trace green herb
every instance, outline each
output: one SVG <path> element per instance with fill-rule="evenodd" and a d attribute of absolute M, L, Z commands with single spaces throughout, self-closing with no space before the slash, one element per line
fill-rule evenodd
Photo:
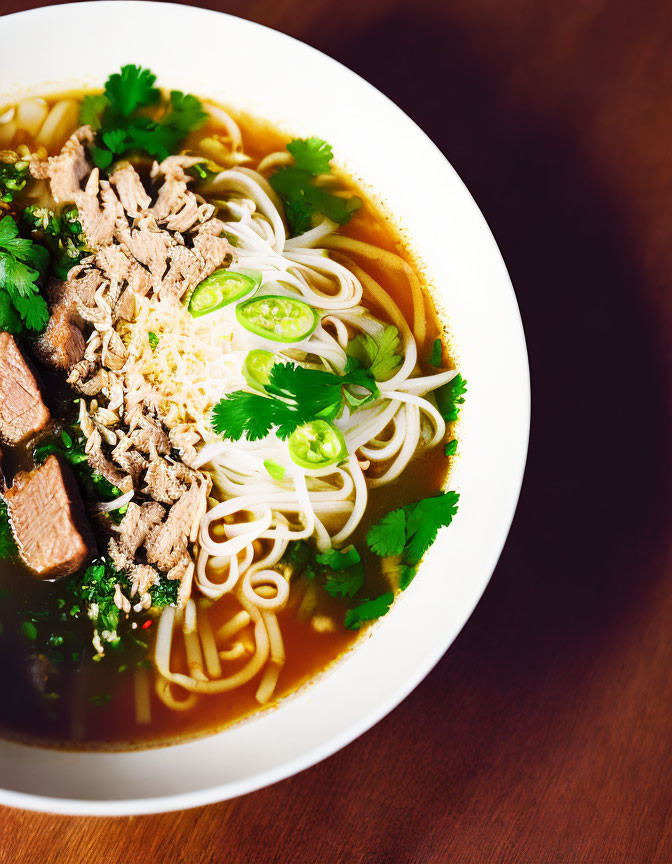
<path fill-rule="evenodd" d="M 95 142 L 90 148 L 92 157 L 98 167 L 105 169 L 114 161 L 132 151 L 143 151 L 160 161 L 178 150 L 181 142 L 189 133 L 203 126 L 207 119 L 207 115 L 200 101 L 193 95 L 187 95 L 179 91 L 171 91 L 168 105 L 158 120 L 153 120 L 142 111 L 158 103 L 161 97 L 160 90 L 155 87 L 156 76 L 148 69 L 130 64 L 122 67 L 121 72 L 111 75 L 106 82 L 104 94 L 85 97 L 80 108 L 80 122 L 91 124 L 96 131 Z"/>
<path fill-rule="evenodd" d="M 280 481 L 284 479 L 286 471 L 284 467 L 275 461 L 270 459 L 264 460 L 264 466 L 270 477 L 275 480 Z"/>
<path fill-rule="evenodd" d="M 367 543 L 372 551 L 381 557 L 398 556 L 402 554 L 406 540 L 406 512 L 402 509 L 397 509 L 389 513 L 370 529 L 367 535 Z"/>
<path fill-rule="evenodd" d="M 414 578 L 417 572 L 415 568 L 410 566 L 402 565 L 401 567 L 399 579 L 399 587 L 403 592 L 408 587 Z"/>
<path fill-rule="evenodd" d="M 14 199 L 15 195 L 23 190 L 30 177 L 29 168 L 29 163 L 26 161 L 8 162 L 0 161 L 0 202 L 5 203 L 11 203 Z"/>
<path fill-rule="evenodd" d="M 158 346 L 159 342 L 159 338 L 155 333 L 150 331 L 148 334 L 148 340 L 151 350 L 155 351 Z"/>
<path fill-rule="evenodd" d="M 442 362 L 442 344 L 441 339 L 437 338 L 433 344 L 432 351 L 430 356 L 427 360 L 428 364 L 436 367 L 440 367 Z"/>
<path fill-rule="evenodd" d="M 37 629 L 35 625 L 32 621 L 24 621 L 21 626 L 20 630 L 23 636 L 31 641 L 35 641 L 37 637 Z"/>
<path fill-rule="evenodd" d="M 371 528 L 367 534 L 367 543 L 373 552 L 381 556 L 402 555 L 404 563 L 412 566 L 417 565 L 436 538 L 439 528 L 449 525 L 457 510 L 459 495 L 454 492 L 447 492 L 425 499 L 390 512 Z"/>
<path fill-rule="evenodd" d="M 110 702 L 112 698 L 110 693 L 98 695 L 90 697 L 90 703 L 96 706 L 101 706 L 106 704 Z"/>
<path fill-rule="evenodd" d="M 341 225 L 348 222 L 353 212 L 361 206 L 361 200 L 355 197 L 346 198 L 334 195 L 313 181 L 316 176 L 330 173 L 331 169 L 330 162 L 333 155 L 330 145 L 320 139 L 315 137 L 307 139 L 296 139 L 287 144 L 287 149 L 294 158 L 294 165 L 282 167 L 269 178 L 270 185 L 283 201 L 287 219 L 293 236 L 304 233 L 311 228 L 313 214 L 321 213 Z"/>
<path fill-rule="evenodd" d="M 315 558 L 313 550 L 306 541 L 300 540 L 290 543 L 284 556 L 283 560 L 291 566 L 297 575 L 305 575 L 309 578 L 314 578 L 316 574 L 315 567 Z"/>
<path fill-rule="evenodd" d="M 180 580 L 170 580 L 166 578 L 162 578 L 158 583 L 150 587 L 149 591 L 152 601 L 152 607 L 158 609 L 166 606 L 177 605 L 178 593 L 179 592 Z"/>
<path fill-rule="evenodd" d="M 64 638 L 62 635 L 52 634 L 47 640 L 47 644 L 53 647 L 58 647 L 62 646 L 64 642 Z"/>
<path fill-rule="evenodd" d="M 384 381 L 391 378 L 403 360 L 399 353 L 400 343 L 399 334 L 397 328 L 391 325 L 385 325 L 384 330 L 374 338 L 367 333 L 361 333 L 348 343 L 346 347 L 346 353 L 351 360 L 358 361 L 362 366 L 370 371 L 376 381 Z M 352 364 L 348 365 L 352 368 Z"/>
<path fill-rule="evenodd" d="M 387 592 L 371 600 L 365 601 L 354 608 L 347 611 L 345 617 L 345 627 L 354 630 L 358 629 L 365 623 L 381 617 L 387 613 L 393 601 L 394 597 L 393 592 Z"/>
<path fill-rule="evenodd" d="M 364 582 L 364 570 L 360 555 L 353 545 L 341 550 L 332 548 L 323 553 L 316 554 L 306 541 L 295 541 L 288 548 L 283 560 L 291 566 L 297 575 L 305 575 L 313 580 L 318 574 L 324 579 L 323 586 L 326 592 L 333 597 L 353 597 L 360 589 Z"/>
<path fill-rule="evenodd" d="M 24 209 L 22 216 L 23 222 L 33 235 L 48 248 L 52 256 L 52 272 L 60 279 L 66 279 L 68 271 L 87 254 L 86 241 L 79 218 L 77 207 L 70 205 L 64 208 L 58 213 L 48 208 L 31 205 Z"/>
<path fill-rule="evenodd" d="M 15 559 L 18 553 L 17 547 L 12 532 L 7 505 L 4 500 L 0 499 L 0 559 Z"/>
<path fill-rule="evenodd" d="M 212 427 L 216 433 L 231 440 L 239 440 L 244 433 L 250 441 L 265 438 L 275 426 L 277 436 L 284 440 L 298 427 L 315 419 L 330 420 L 337 416 L 341 409 L 345 392 L 351 393 L 353 387 L 365 393 L 360 397 L 355 393 L 361 405 L 378 397 L 379 391 L 370 372 L 360 368 L 353 369 L 341 376 L 326 371 L 309 369 L 289 363 L 277 363 L 272 366 L 265 389 L 268 396 L 240 391 L 228 394 L 214 407 L 211 422 Z"/>
<path fill-rule="evenodd" d="M 41 296 L 39 284 L 49 264 L 49 254 L 46 249 L 30 240 L 19 237 L 18 223 L 8 214 L 0 222 L 0 329 L 16 334 L 20 333 L 25 329 L 39 332 L 46 326 L 49 316 L 46 300 Z"/>
<path fill-rule="evenodd" d="M 350 546 L 343 550 L 331 549 L 315 556 L 316 562 L 331 571 L 326 577 L 325 589 L 331 597 L 352 597 L 357 593 L 364 583 L 364 571 L 360 556 L 354 546 Z"/>
<path fill-rule="evenodd" d="M 461 404 L 465 402 L 464 395 L 467 390 L 467 386 L 466 382 L 459 373 L 451 381 L 434 391 L 437 406 L 444 420 L 449 423 L 457 420 Z"/>
<path fill-rule="evenodd" d="M 445 444 L 444 452 L 447 457 L 455 454 L 457 450 L 458 443 L 457 439 L 454 439 Z"/>

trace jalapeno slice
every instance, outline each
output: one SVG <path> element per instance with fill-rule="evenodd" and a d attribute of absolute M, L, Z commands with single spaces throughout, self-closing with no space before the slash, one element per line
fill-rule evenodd
<path fill-rule="evenodd" d="M 245 379 L 250 387 L 257 390 L 263 391 L 269 382 L 270 371 L 275 362 L 275 355 L 268 351 L 257 349 L 248 353 L 245 359 L 242 370 Z"/>
<path fill-rule="evenodd" d="M 188 307 L 189 311 L 193 317 L 199 317 L 222 308 L 248 295 L 261 284 L 261 274 L 255 271 L 241 272 L 234 272 L 221 268 L 216 270 L 196 287 L 190 299 Z"/>
<path fill-rule="evenodd" d="M 334 425 L 324 420 L 315 420 L 299 426 L 291 435 L 288 442 L 289 454 L 292 460 L 302 468 L 313 469 L 320 469 L 339 463 L 347 457 L 347 447 L 341 431 Z"/>
<path fill-rule="evenodd" d="M 236 307 L 236 315 L 239 322 L 243 327 L 254 334 L 275 342 L 290 343 L 302 341 L 311 335 L 319 322 L 319 313 L 312 307 L 300 299 L 279 295 L 268 295 L 248 299 Z"/>

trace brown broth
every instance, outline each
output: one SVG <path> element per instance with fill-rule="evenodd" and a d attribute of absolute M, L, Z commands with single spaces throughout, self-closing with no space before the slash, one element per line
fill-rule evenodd
<path fill-rule="evenodd" d="M 260 676 L 231 693 L 201 697 L 194 709 L 180 712 L 168 709 L 151 689 L 151 725 L 138 725 L 135 720 L 133 671 L 136 658 L 110 652 L 100 663 L 93 662 L 90 647 L 90 622 L 67 617 L 55 606 L 59 583 L 38 582 L 21 567 L 0 560 L 0 656 L 8 679 L 0 705 L 0 734 L 49 746 L 83 749 L 131 748 L 158 745 L 212 732 L 262 710 L 254 698 Z M 338 626 L 334 631 L 318 632 L 309 621 L 298 621 L 296 611 L 308 583 L 302 576 L 293 584 L 288 605 L 278 616 L 286 653 L 286 662 L 281 672 L 271 708 L 284 697 L 306 684 L 353 646 L 360 634 Z M 413 469 L 386 487 L 371 490 L 366 518 L 351 539 L 362 553 L 370 596 L 392 588 L 380 569 L 380 560 L 366 549 L 364 538 L 369 525 L 394 508 L 442 491 L 450 465 L 440 446 L 414 457 Z M 62 649 L 79 654 L 77 662 L 63 665 L 60 699 L 45 699 L 37 694 L 27 671 L 34 644 L 21 633 L 21 624 L 47 608 L 52 610 L 47 621 L 36 621 L 41 633 L 51 629 L 56 635 L 66 627 L 74 634 L 72 643 Z M 418 271 L 416 260 L 395 229 L 392 219 L 356 184 L 342 174 L 343 184 L 363 200 L 363 206 L 342 233 L 401 255 Z M 256 162 L 266 154 L 283 148 L 290 137 L 256 119 L 238 115 L 246 151 Z M 408 317 L 411 311 L 409 286 L 380 267 L 366 266 Z M 341 623 L 349 602 L 331 598 L 320 590 L 317 612 Z M 227 595 L 211 605 L 208 615 L 216 628 L 239 609 Z M 424 291 L 428 318 L 427 345 L 419 346 L 421 355 L 442 331 L 428 290 Z M 31 459 L 23 450 L 5 451 L 4 465 L 9 475 Z M 185 143 L 195 149 L 200 136 L 223 131 L 211 123 Z M 136 630 L 134 634 L 146 640 L 150 654 L 156 625 L 153 621 L 147 630 Z M 50 390 L 68 396 L 62 381 L 53 389 L 53 373 L 42 373 L 50 378 Z M 33 144 L 25 135 L 14 143 Z M 177 655 L 172 660 L 178 667 L 184 661 Z"/>

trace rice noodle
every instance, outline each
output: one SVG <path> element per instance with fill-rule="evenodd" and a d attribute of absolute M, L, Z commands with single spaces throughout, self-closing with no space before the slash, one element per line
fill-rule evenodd
<path fill-rule="evenodd" d="M 323 215 L 301 235 L 289 238 L 284 208 L 265 174 L 292 160 L 286 151 L 267 155 L 254 170 L 239 164 L 247 160 L 240 129 L 232 117 L 213 104 L 205 107 L 225 132 L 204 142 L 202 151 L 226 168 L 200 189 L 199 205 L 215 207 L 233 247 L 232 273 L 259 273 L 258 296 L 273 294 L 302 300 L 318 310 L 319 320 L 312 333 L 297 344 L 268 340 L 240 326 L 234 304 L 194 319 L 183 302 L 137 295 L 134 319 L 112 325 L 109 286 L 97 292 L 95 308 L 81 310 L 95 325 L 84 355 L 95 362 L 102 358 L 124 383 L 103 402 L 80 400 L 80 424 L 88 441 L 115 442 L 115 427 L 124 413 L 148 405 L 165 426 L 184 463 L 212 479 L 212 488 L 191 528 L 194 562 L 182 574 L 178 597 L 181 608 L 165 607 L 159 617 L 154 654 L 157 671 L 156 694 L 163 704 L 178 712 L 195 709 L 201 695 L 224 693 L 252 682 L 256 699 L 263 705 L 273 699 L 286 657 L 277 614 L 291 602 L 300 621 L 314 616 L 319 597 L 314 584 L 299 580 L 290 595 L 290 568 L 283 559 L 291 542 L 309 539 L 320 552 L 347 543 L 366 513 L 369 490 L 392 482 L 404 471 L 420 447 L 438 445 L 447 427 L 430 393 L 455 377 L 455 369 L 422 375 L 418 360 L 427 337 L 427 312 L 420 281 L 408 263 L 396 254 L 338 234 L 339 225 Z M 343 374 L 349 361 L 347 347 L 360 333 L 378 339 L 389 321 L 398 330 L 400 363 L 378 383 L 379 396 L 355 410 L 346 405 L 334 422 L 344 436 L 349 456 L 340 464 L 307 470 L 294 464 L 287 443 L 272 432 L 261 441 L 223 441 L 211 430 L 210 413 L 223 396 L 249 387 L 241 371 L 250 349 L 272 350 L 277 359 Z M 398 305 L 367 269 L 390 274 L 403 279 L 413 311 L 411 328 Z M 46 107 L 28 102 L 7 117 L 7 124 L 37 124 Z M 149 723 L 149 687 L 146 675 L 136 675 L 136 715 Z M 233 607 L 229 620 L 215 627 L 210 607 L 222 598 Z M 133 498 L 133 488 L 97 508 L 102 512 L 120 509 Z M 315 631 L 327 632 L 335 627 L 334 617 L 317 612 Z M 319 176 L 316 185 L 333 187 L 339 178 Z M 188 672 L 174 671 L 175 655 L 186 661 Z M 381 310 L 385 318 L 375 316 L 370 307 Z M 269 461 L 281 470 L 270 473 Z"/>

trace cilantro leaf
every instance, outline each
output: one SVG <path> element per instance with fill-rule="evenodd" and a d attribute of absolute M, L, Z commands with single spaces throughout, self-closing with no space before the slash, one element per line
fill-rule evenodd
<path fill-rule="evenodd" d="M 148 334 L 148 340 L 151 350 L 155 351 L 159 344 L 159 338 L 155 333 L 150 331 Z"/>
<path fill-rule="evenodd" d="M 170 94 L 170 104 L 168 109 L 159 121 L 159 125 L 165 130 L 169 130 L 174 137 L 176 144 L 190 133 L 201 127 L 206 123 L 208 116 L 200 101 L 196 96 L 173 90 Z"/>
<path fill-rule="evenodd" d="M 422 500 L 411 506 L 407 512 L 407 535 L 408 539 L 404 554 L 405 562 L 411 565 L 416 565 L 435 540 L 440 527 L 449 526 L 457 510 L 459 495 L 452 491 Z"/>
<path fill-rule="evenodd" d="M 38 282 L 46 270 L 50 257 L 48 251 L 31 240 L 19 237 L 19 226 L 11 216 L 7 215 L 0 222 L 0 328 L 13 333 L 19 333 L 26 327 L 31 330 L 38 331 L 43 329 L 48 320 L 46 302 L 40 294 Z"/>
<path fill-rule="evenodd" d="M 0 500 L 0 559 L 15 559 L 18 553 L 17 547 L 14 539 L 9 518 L 8 508 L 4 500 Z"/>
<path fill-rule="evenodd" d="M 96 132 L 95 142 L 89 147 L 92 158 L 98 167 L 105 169 L 116 159 L 136 150 L 144 151 L 151 156 L 161 160 L 178 150 L 180 144 L 186 135 L 203 125 L 207 119 L 207 114 L 197 97 L 177 91 L 171 91 L 168 103 L 163 113 L 157 120 L 138 112 L 159 102 L 160 90 L 154 86 L 157 78 L 151 71 L 131 64 L 123 67 L 120 73 L 112 74 L 106 83 L 104 94 L 88 97 L 83 101 L 80 113 L 80 120 L 91 124 Z"/>
<path fill-rule="evenodd" d="M 330 161 L 333 155 L 330 145 L 318 138 L 308 139 L 295 139 L 287 145 L 287 149 L 294 158 L 294 165 L 281 167 L 269 177 L 269 182 L 284 204 L 287 221 L 293 236 L 304 233 L 311 228 L 313 214 L 321 213 L 341 225 L 348 222 L 353 212 L 362 204 L 357 197 L 346 198 L 333 194 L 326 189 L 314 183 L 314 176 L 331 172 Z"/>
<path fill-rule="evenodd" d="M 371 528 L 367 535 L 367 543 L 373 552 L 382 557 L 401 555 L 405 565 L 416 566 L 436 538 L 439 528 L 449 525 L 457 511 L 459 495 L 451 490 L 439 495 L 427 498 L 390 512 Z"/>
<path fill-rule="evenodd" d="M 444 452 L 447 457 L 455 454 L 457 450 L 458 443 L 457 439 L 454 439 L 445 444 Z"/>
<path fill-rule="evenodd" d="M 367 333 L 360 333 L 346 345 L 346 353 L 349 358 L 356 360 L 373 375 L 374 379 L 378 381 L 385 381 L 392 377 L 402 362 L 402 358 L 399 353 L 400 340 L 397 328 L 391 325 L 385 325 L 384 329 L 375 338 Z"/>
<path fill-rule="evenodd" d="M 406 542 L 406 513 L 404 509 L 398 509 L 390 512 L 371 528 L 367 534 L 366 538 L 368 546 L 376 554 L 382 557 L 402 555 Z"/>
<path fill-rule="evenodd" d="M 313 174 L 317 175 L 330 172 L 330 162 L 333 157 L 333 151 L 330 144 L 315 136 L 307 139 L 295 139 L 288 144 L 286 148 L 294 158 L 295 167 Z"/>
<path fill-rule="evenodd" d="M 28 329 L 37 332 L 41 332 L 47 325 L 49 318 L 49 312 L 46 300 L 40 295 L 31 295 L 29 296 L 21 296 L 13 298 L 13 303 L 14 307 Z"/>
<path fill-rule="evenodd" d="M 319 553 L 315 557 L 318 563 L 335 571 L 340 571 L 345 570 L 361 562 L 361 558 L 355 547 L 352 545 L 343 550 L 332 548 L 323 553 Z"/>
<path fill-rule="evenodd" d="M 326 592 L 332 597 L 353 598 L 364 584 L 364 572 L 363 565 L 360 563 L 342 571 L 327 575 L 324 587 Z"/>
<path fill-rule="evenodd" d="M 415 568 L 410 566 L 402 565 L 401 567 L 399 579 L 399 587 L 403 592 L 408 587 L 414 578 L 417 572 Z"/>
<path fill-rule="evenodd" d="M 462 377 L 459 372 L 453 379 L 436 390 L 434 392 L 438 409 L 446 422 L 452 422 L 457 420 L 459 414 L 460 406 L 465 401 L 464 396 L 467 390 L 467 383 Z"/>
<path fill-rule="evenodd" d="M 427 360 L 428 364 L 436 367 L 440 367 L 442 362 L 442 344 L 441 339 L 437 338 L 433 344 L 432 351 L 430 356 Z"/>
<path fill-rule="evenodd" d="M 0 330 L 15 334 L 19 334 L 23 329 L 22 322 L 14 308 L 8 294 L 0 291 Z"/>
<path fill-rule="evenodd" d="M 354 546 L 350 546 L 342 550 L 330 549 L 323 553 L 316 555 L 316 562 L 332 571 L 327 575 L 324 587 L 327 593 L 333 597 L 352 597 L 357 593 L 364 583 L 364 570 L 360 555 Z"/>
<path fill-rule="evenodd" d="M 123 117 L 129 117 L 135 110 L 157 103 L 160 97 L 160 90 L 154 87 L 156 77 L 149 69 L 129 64 L 121 68 L 121 72 L 110 75 L 105 86 L 105 95 L 110 105 L 114 111 Z"/>
<path fill-rule="evenodd" d="M 324 589 L 331 597 L 354 597 L 364 583 L 364 566 L 358 551 L 353 546 L 349 546 L 345 549 L 330 549 L 315 556 L 317 562 L 331 571 L 327 576 Z"/>
<path fill-rule="evenodd" d="M 273 400 L 267 398 L 258 394 L 251 394 L 244 391 L 235 391 L 224 396 L 213 408 L 211 419 L 211 426 L 216 433 L 231 440 L 239 440 L 245 433 L 250 441 L 262 439 L 268 435 L 273 425 Z"/>
<path fill-rule="evenodd" d="M 265 386 L 267 396 L 243 391 L 235 391 L 224 396 L 213 409 L 211 420 L 212 427 L 216 433 L 231 440 L 238 440 L 245 434 L 250 441 L 264 438 L 275 428 L 277 436 L 284 440 L 299 426 L 317 418 L 332 420 L 340 411 L 346 387 L 357 387 L 364 391 L 359 404 L 364 404 L 379 396 L 379 391 L 370 373 L 366 370 L 354 369 L 341 376 L 326 371 L 309 369 L 289 363 L 274 363 L 269 375 L 269 381 Z"/>
<path fill-rule="evenodd" d="M 108 97 L 104 94 L 89 94 L 84 97 L 80 103 L 79 120 L 80 124 L 85 125 L 90 125 L 95 132 L 101 127 L 100 117 L 104 111 L 110 104 Z"/>
<path fill-rule="evenodd" d="M 387 613 L 393 601 L 394 597 L 393 592 L 387 592 L 371 600 L 364 601 L 353 609 L 349 609 L 346 613 L 345 620 L 345 627 L 349 629 L 359 629 L 365 623 L 381 617 Z"/>

